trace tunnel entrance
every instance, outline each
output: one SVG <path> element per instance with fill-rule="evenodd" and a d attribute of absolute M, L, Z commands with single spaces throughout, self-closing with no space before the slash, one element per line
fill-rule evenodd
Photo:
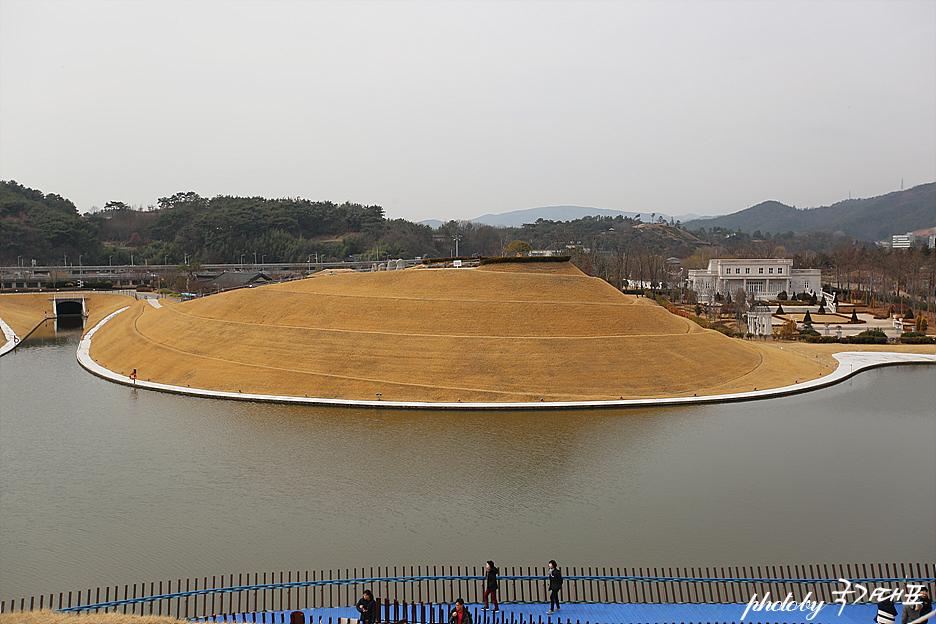
<path fill-rule="evenodd" d="M 83 316 L 83 301 L 72 301 L 68 300 L 66 301 L 56 301 L 56 317 L 71 316 Z"/>
<path fill-rule="evenodd" d="M 87 312 L 86 301 L 85 297 L 80 294 L 56 294 L 53 299 L 55 316 L 60 319 L 64 317 L 87 317 Z"/>

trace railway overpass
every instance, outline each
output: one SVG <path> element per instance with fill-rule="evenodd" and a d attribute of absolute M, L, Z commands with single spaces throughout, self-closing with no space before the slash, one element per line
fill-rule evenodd
<path fill-rule="evenodd" d="M 46 291 L 50 282 L 71 282 L 76 286 L 99 282 L 110 282 L 113 288 L 132 288 L 149 285 L 160 280 L 170 280 L 181 274 L 179 264 L 145 265 L 86 265 L 82 266 L 66 265 L 14 266 L 0 267 L 0 292 Z M 269 263 L 236 263 L 202 264 L 199 269 L 198 274 L 219 274 L 225 272 L 260 272 L 277 281 L 323 270 L 346 269 L 365 271 L 387 269 L 389 264 L 396 268 L 416 266 L 422 259 L 406 259 L 383 261 L 306 262 Z"/>

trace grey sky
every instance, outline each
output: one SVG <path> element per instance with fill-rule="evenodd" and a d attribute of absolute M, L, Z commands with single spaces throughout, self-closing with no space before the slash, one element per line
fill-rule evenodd
<path fill-rule="evenodd" d="M 382 204 L 389 217 L 459 219 L 539 206 L 573 204 L 639 212 L 726 214 L 772 198 L 799 207 L 826 205 L 845 198 L 874 196 L 936 179 L 936 1 L 640 2 L 121 2 L 0 0 L 0 178 L 69 197 L 83 212 L 111 200 L 146 206 L 176 192 L 302 198 Z"/>

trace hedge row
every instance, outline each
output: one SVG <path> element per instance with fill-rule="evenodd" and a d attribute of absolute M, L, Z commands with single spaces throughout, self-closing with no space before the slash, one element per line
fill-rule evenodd
<path fill-rule="evenodd" d="M 82 284 L 81 289 L 112 289 L 114 284 L 110 281 L 95 281 L 81 280 Z M 77 288 L 79 280 L 70 280 L 66 281 L 46 281 L 44 287 L 49 289 L 66 288 Z"/>
<path fill-rule="evenodd" d="M 481 265 L 505 263 L 521 263 L 544 262 L 568 262 L 571 256 L 517 256 L 515 257 L 499 257 L 481 258 Z"/>
<path fill-rule="evenodd" d="M 440 263 L 452 262 L 456 260 L 466 261 L 477 260 L 479 259 L 477 258 L 459 256 L 457 257 L 433 258 L 426 258 L 422 260 L 422 264 L 427 265 L 431 264 Z"/>
<path fill-rule="evenodd" d="M 427 258 L 422 260 L 422 264 L 426 265 L 431 264 L 452 262 L 456 260 L 467 261 L 480 261 L 480 265 L 506 263 L 526 263 L 549 262 L 569 262 L 570 256 L 526 256 L 504 257 L 463 257 Z"/>
<path fill-rule="evenodd" d="M 802 340 L 812 343 L 830 343 L 853 344 L 887 344 L 888 340 L 886 337 L 874 336 L 850 336 L 839 338 L 835 336 L 819 335 L 803 336 Z"/>
<path fill-rule="evenodd" d="M 838 338 L 834 336 L 824 336 L 808 336 L 803 338 L 806 342 L 815 343 L 865 344 L 887 344 L 888 340 L 886 337 L 876 336 L 862 336 L 860 335 Z M 899 343 L 904 344 L 936 344 L 936 338 L 923 335 L 906 335 L 914 332 L 908 332 L 898 338 Z"/>

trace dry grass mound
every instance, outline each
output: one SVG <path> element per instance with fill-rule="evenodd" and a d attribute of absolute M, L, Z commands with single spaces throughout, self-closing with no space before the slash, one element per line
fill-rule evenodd
<path fill-rule="evenodd" d="M 780 386 L 831 372 L 825 365 L 794 354 L 728 338 L 670 314 L 652 302 L 623 295 L 600 279 L 587 277 L 568 263 L 493 265 L 479 269 L 428 269 L 367 273 L 344 273 L 232 292 L 156 309 L 141 301 L 108 323 L 94 338 L 90 355 L 100 364 L 124 375 L 137 368 L 139 378 L 175 385 L 236 392 L 344 399 L 374 400 L 379 392 L 384 400 L 452 402 L 557 401 L 704 395 Z"/>

